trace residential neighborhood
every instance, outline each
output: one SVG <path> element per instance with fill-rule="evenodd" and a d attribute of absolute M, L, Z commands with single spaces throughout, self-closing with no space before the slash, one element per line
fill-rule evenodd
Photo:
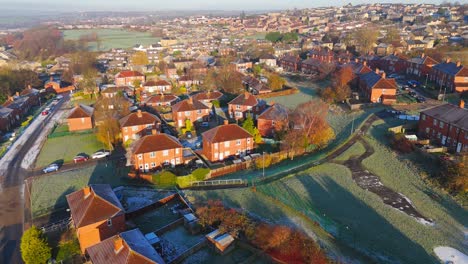
<path fill-rule="evenodd" d="M 71 4 L 45 0 L 43 7 L 33 3 L 30 10 L 13 3 L 0 26 L 0 263 L 330 263 L 468 263 L 468 193 L 468 5 L 462 2 L 368 3 L 273 3 L 224 2 L 211 4 L 180 2 L 131 3 L 127 1 Z"/>

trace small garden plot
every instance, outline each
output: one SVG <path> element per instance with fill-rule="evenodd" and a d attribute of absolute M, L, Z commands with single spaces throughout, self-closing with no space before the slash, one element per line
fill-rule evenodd
<path fill-rule="evenodd" d="M 115 194 L 119 199 L 126 212 L 132 212 L 149 205 L 154 203 L 164 198 L 173 194 L 173 192 L 144 187 L 119 187 L 114 190 Z"/>
<path fill-rule="evenodd" d="M 163 250 L 163 256 L 166 261 L 169 262 L 190 248 L 194 246 L 205 239 L 203 234 L 197 235 L 192 235 L 186 231 L 186 230 L 182 224 L 176 228 L 168 231 L 164 233 L 164 234 L 160 236 Z"/>
<path fill-rule="evenodd" d="M 139 216 L 132 219 L 135 225 L 141 230 L 143 234 L 145 234 L 156 231 L 165 226 L 173 222 L 182 217 L 177 210 L 183 209 L 185 206 L 176 199 L 173 199 L 161 207 Z"/>
<path fill-rule="evenodd" d="M 181 263 L 185 264 L 220 263 L 227 264 L 231 264 L 244 263 L 253 253 L 246 249 L 236 246 L 236 248 L 232 251 L 225 255 L 221 255 L 217 253 L 212 249 L 208 247 L 202 249 L 194 254 L 190 256 Z M 270 263 L 265 261 L 260 258 L 257 258 L 247 263 Z"/>

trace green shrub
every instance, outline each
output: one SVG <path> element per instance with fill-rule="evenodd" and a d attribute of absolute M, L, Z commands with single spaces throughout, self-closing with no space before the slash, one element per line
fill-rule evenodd
<path fill-rule="evenodd" d="M 220 102 L 217 100 L 213 100 L 212 103 L 213 106 L 217 108 L 221 107 L 220 106 Z"/>
<path fill-rule="evenodd" d="M 23 261 L 27 264 L 39 264 L 46 263 L 51 257 L 51 248 L 48 243 L 42 231 L 38 229 L 34 226 L 24 232 L 21 241 L 20 246 L 21 254 Z"/>
<path fill-rule="evenodd" d="M 58 262 L 70 260 L 75 256 L 80 254 L 81 253 L 79 244 L 77 239 L 73 239 L 73 240 L 62 243 L 60 243 L 58 250 L 57 256 L 56 257 L 56 261 Z"/>
<path fill-rule="evenodd" d="M 192 172 L 192 174 L 197 181 L 201 181 L 205 180 L 208 175 L 210 171 L 208 168 L 198 168 Z"/>
<path fill-rule="evenodd" d="M 165 186 L 163 187 L 174 186 L 176 183 L 176 175 L 169 171 L 163 171 L 159 173 L 153 175 L 153 183 L 157 185 L 158 186 Z"/>

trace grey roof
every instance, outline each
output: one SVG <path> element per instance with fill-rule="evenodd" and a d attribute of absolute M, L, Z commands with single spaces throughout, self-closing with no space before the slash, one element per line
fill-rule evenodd
<path fill-rule="evenodd" d="M 96 195 L 97 195 L 116 206 L 123 210 L 125 210 L 124 209 L 114 192 L 109 184 L 91 184 L 90 186 Z"/>
<path fill-rule="evenodd" d="M 9 116 L 13 110 L 12 109 L 0 106 L 0 118 L 3 118 Z"/>
<path fill-rule="evenodd" d="M 261 114 L 258 117 L 258 119 L 277 120 L 285 120 L 288 118 L 288 114 L 289 112 L 287 108 L 280 104 L 274 104 L 274 105 L 266 110 Z"/>
<path fill-rule="evenodd" d="M 462 108 L 456 105 L 450 104 L 441 105 L 422 111 L 421 113 L 439 120 L 462 129 L 468 131 L 468 109 Z"/>
<path fill-rule="evenodd" d="M 442 62 L 444 63 L 440 63 L 433 66 L 433 68 L 448 74 L 452 75 L 456 75 L 463 67 L 461 64 L 458 68 L 456 63 L 452 62 L 446 63 L 448 62 Z"/>
<path fill-rule="evenodd" d="M 156 251 L 150 244 L 139 229 L 134 229 L 129 231 L 123 232 L 120 235 L 125 241 L 132 250 L 152 260 L 156 263 L 165 263 L 161 257 Z"/>
<path fill-rule="evenodd" d="M 381 78 L 381 76 L 380 75 L 373 71 L 366 73 L 361 75 L 360 78 L 362 80 L 366 83 L 368 87 L 373 87 Z"/>

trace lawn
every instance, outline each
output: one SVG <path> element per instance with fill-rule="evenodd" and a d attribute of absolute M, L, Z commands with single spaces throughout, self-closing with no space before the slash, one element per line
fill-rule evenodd
<path fill-rule="evenodd" d="M 59 137 L 48 138 L 41 150 L 41 151 L 36 161 L 36 167 L 42 167 L 46 166 L 51 163 L 57 161 L 68 162 L 72 162 L 75 156 L 80 153 L 85 153 L 90 155 L 96 151 L 103 148 L 105 146 L 100 142 L 98 141 L 94 133 L 78 133 Z M 59 131 L 64 129 L 59 127 Z"/>
<path fill-rule="evenodd" d="M 139 216 L 132 219 L 133 223 L 145 234 L 147 233 L 156 231 L 165 226 L 173 222 L 182 217 L 176 212 L 171 209 L 176 206 L 180 206 L 181 204 L 178 199 L 173 199 L 166 204 L 159 208 L 151 211 Z"/>
<path fill-rule="evenodd" d="M 205 239 L 203 234 L 193 235 L 189 234 L 183 225 L 179 225 L 179 226 L 166 232 L 160 236 L 162 244 L 164 251 L 164 257 L 166 261 L 170 261 L 188 249 L 194 246 L 198 243 Z"/>
<path fill-rule="evenodd" d="M 230 252 L 225 255 L 220 255 L 213 250 L 207 247 L 204 248 L 194 254 L 190 256 L 181 263 L 188 264 L 193 264 L 216 263 L 231 264 L 244 263 L 253 253 L 246 249 L 245 249 L 238 246 Z M 250 263 L 258 264 L 265 263 L 269 263 L 269 262 L 260 258 L 257 258 L 253 260 L 250 260 L 254 262 L 247 262 Z"/>
<path fill-rule="evenodd" d="M 357 142 L 353 145 L 343 153 L 336 158 L 335 157 L 335 161 L 341 161 L 343 162 L 349 160 L 350 158 L 357 157 L 365 153 L 365 148 L 363 144 L 359 142 Z"/>
<path fill-rule="evenodd" d="M 268 102 L 275 102 L 283 105 L 289 108 L 294 108 L 298 105 L 305 102 L 315 99 L 319 98 L 317 93 L 319 89 L 324 88 L 329 85 L 329 81 L 314 82 L 302 80 L 293 80 L 290 78 L 286 78 L 288 85 L 299 88 L 299 92 L 295 94 L 284 96 L 275 97 L 264 99 Z"/>
<path fill-rule="evenodd" d="M 83 168 L 40 176 L 33 179 L 31 185 L 31 207 L 33 218 L 53 212 L 55 210 L 63 209 L 67 205 L 65 195 L 80 189 L 89 184 L 94 184 L 105 183 L 109 184 L 113 187 L 119 186 L 127 183 L 125 179 L 128 173 L 128 169 L 126 168 L 117 167 L 111 162 L 99 162 L 98 164 Z"/>
<path fill-rule="evenodd" d="M 149 32 L 140 32 L 118 29 L 76 29 L 72 30 L 63 30 L 65 40 L 78 40 L 81 36 L 96 33 L 101 41 L 100 46 L 100 51 L 105 51 L 114 48 L 130 48 L 137 44 L 145 46 L 159 42 L 160 38 L 153 37 Z M 96 42 L 90 42 L 88 48 L 93 51 L 97 51 L 98 46 Z"/>

